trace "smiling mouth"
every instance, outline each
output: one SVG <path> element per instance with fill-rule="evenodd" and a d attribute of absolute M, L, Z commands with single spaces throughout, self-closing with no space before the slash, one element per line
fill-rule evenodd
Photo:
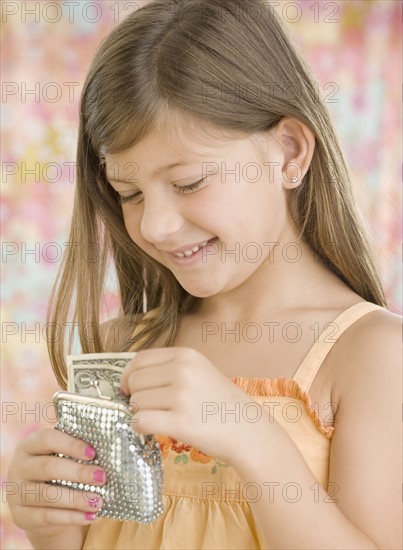
<path fill-rule="evenodd" d="M 201 245 L 193 247 L 192 249 L 189 249 L 182 252 L 174 253 L 173 255 L 177 257 L 183 258 L 184 257 L 189 257 L 196 253 L 202 248 L 207 245 L 208 241 L 206 241 L 201 244 Z"/>
<path fill-rule="evenodd" d="M 172 253 L 172 255 L 179 258 L 190 257 L 195 254 L 204 247 L 211 243 L 211 242 L 216 240 L 216 238 L 214 238 L 207 241 L 202 242 L 200 245 L 194 246 L 195 247 L 180 252 L 174 253 Z"/>

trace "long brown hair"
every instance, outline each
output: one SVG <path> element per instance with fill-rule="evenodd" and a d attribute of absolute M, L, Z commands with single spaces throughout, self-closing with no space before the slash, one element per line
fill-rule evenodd
<path fill-rule="evenodd" d="M 170 271 L 144 253 L 131 239 L 126 231 L 116 194 L 106 179 L 104 154 L 122 151 L 140 142 L 149 132 L 164 128 L 178 133 L 183 121 L 201 129 L 206 127 L 249 135 L 269 129 L 286 116 L 296 117 L 311 129 L 316 139 L 315 152 L 309 169 L 300 186 L 287 192 L 290 215 L 302 238 L 334 273 L 365 300 L 386 307 L 386 300 L 375 262 L 368 230 L 357 207 L 345 161 L 326 106 L 317 92 L 314 78 L 287 30 L 273 10 L 262 0 L 253 0 L 253 11 L 245 11 L 243 0 L 154 0 L 130 15 L 110 33 L 101 45 L 92 63 L 82 91 L 77 159 L 77 184 L 70 236 L 71 245 L 64 256 L 51 296 L 48 313 L 48 348 L 55 375 L 63 388 L 66 384 L 65 345 L 65 328 L 70 317 L 78 327 L 83 353 L 103 351 L 100 333 L 96 329 L 88 339 L 88 327 L 99 327 L 101 301 L 108 262 L 112 261 L 116 269 L 121 301 L 121 315 L 136 319 L 143 313 L 143 299 L 145 294 L 148 310 L 159 308 L 159 315 L 150 318 L 141 332 L 124 345 L 126 350 L 141 337 L 144 347 L 151 345 L 162 332 L 166 332 L 165 346 L 171 345 L 177 332 L 179 317 L 197 300 L 183 289 Z"/>

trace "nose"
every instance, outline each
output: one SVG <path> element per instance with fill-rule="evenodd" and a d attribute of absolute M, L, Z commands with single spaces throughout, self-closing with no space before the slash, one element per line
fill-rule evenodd
<path fill-rule="evenodd" d="M 154 196 L 144 200 L 143 207 L 143 211 L 140 228 L 141 233 L 144 239 L 153 244 L 163 243 L 164 241 L 169 240 L 169 237 L 180 230 L 184 221 L 183 217 L 177 207 L 175 199 L 166 195 L 168 194 L 162 194 L 159 196 Z"/>

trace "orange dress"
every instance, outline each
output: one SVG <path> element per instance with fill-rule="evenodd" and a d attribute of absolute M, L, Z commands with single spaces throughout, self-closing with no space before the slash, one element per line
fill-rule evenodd
<path fill-rule="evenodd" d="M 158 436 L 162 453 L 164 469 L 163 514 L 153 523 L 146 525 L 133 522 L 99 518 L 92 523 L 83 546 L 83 550 L 142 549 L 196 550 L 207 549 L 261 549 L 263 545 L 248 501 L 259 498 L 259 488 L 250 483 L 245 484 L 232 467 L 185 444 L 164 436 Z M 293 379 L 284 378 L 268 379 L 236 377 L 230 380 L 263 405 L 285 429 L 296 445 L 319 483 L 326 490 L 328 479 L 330 448 L 334 427 L 325 427 L 311 403 L 308 393 L 314 378 L 334 341 L 326 341 L 327 331 L 323 331 L 304 359 Z M 347 309 L 334 320 L 338 327 L 337 336 L 366 314 L 382 307 L 369 302 L 360 302 Z"/>

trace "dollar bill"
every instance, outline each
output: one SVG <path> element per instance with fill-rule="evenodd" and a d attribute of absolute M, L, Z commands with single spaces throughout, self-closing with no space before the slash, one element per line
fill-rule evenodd
<path fill-rule="evenodd" d="M 128 401 L 129 398 L 122 397 L 120 393 L 120 383 L 122 372 L 128 363 L 136 354 L 136 352 L 121 352 L 119 353 L 101 353 L 74 355 L 67 355 L 68 379 L 68 384 L 67 391 L 81 395 L 91 397 L 99 397 L 99 393 L 93 383 L 98 380 L 98 387 L 102 395 L 118 401 Z"/>

